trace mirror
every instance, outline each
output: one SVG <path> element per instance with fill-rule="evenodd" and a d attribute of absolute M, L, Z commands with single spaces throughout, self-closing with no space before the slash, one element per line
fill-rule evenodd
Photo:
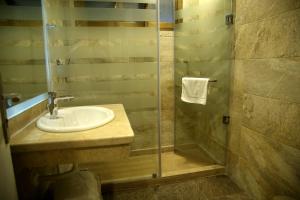
<path fill-rule="evenodd" d="M 47 81 L 45 61 L 43 33 L 43 26 L 41 0 L 0 0 L 0 71 L 2 79 L 3 94 L 7 108 L 11 110 L 15 110 L 19 111 L 20 106 L 24 109 L 24 105 L 32 105 L 32 99 L 38 96 L 41 100 L 41 94 L 47 92 Z M 8 118 L 10 117 L 8 113 Z"/>

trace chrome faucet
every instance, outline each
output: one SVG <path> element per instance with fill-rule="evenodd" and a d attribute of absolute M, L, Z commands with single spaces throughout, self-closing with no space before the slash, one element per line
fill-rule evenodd
<path fill-rule="evenodd" d="M 67 96 L 59 97 L 55 97 L 57 96 L 56 92 L 48 92 L 49 97 L 48 100 L 48 109 L 50 114 L 50 118 L 53 119 L 57 118 L 58 110 L 58 102 L 61 101 L 70 101 L 74 99 L 74 97 L 72 96 Z"/>
<path fill-rule="evenodd" d="M 21 94 L 17 93 L 9 93 L 7 94 L 3 94 L 6 104 L 7 108 L 11 107 L 15 105 L 21 101 L 22 99 L 22 98 Z"/>

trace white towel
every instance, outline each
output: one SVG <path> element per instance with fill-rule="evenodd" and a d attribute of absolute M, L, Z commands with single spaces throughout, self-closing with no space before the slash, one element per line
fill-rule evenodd
<path fill-rule="evenodd" d="M 187 77 L 183 77 L 182 80 L 182 91 L 181 100 L 185 102 L 206 105 L 207 95 L 209 78 L 197 78 Z"/>

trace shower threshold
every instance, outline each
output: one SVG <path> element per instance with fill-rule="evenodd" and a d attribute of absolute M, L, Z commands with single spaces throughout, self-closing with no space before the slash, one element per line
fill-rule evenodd
<path fill-rule="evenodd" d="M 146 154 L 130 156 L 129 159 L 120 162 L 98 163 L 90 164 L 86 164 L 79 167 L 86 168 L 98 175 L 100 179 L 102 184 L 126 183 L 147 180 L 153 181 L 158 179 L 181 178 L 189 177 L 194 176 L 210 176 L 224 174 L 225 170 L 224 166 L 216 164 L 213 160 L 207 157 L 204 152 L 199 151 L 199 149 L 191 149 L 189 154 L 197 153 L 197 155 L 201 155 L 197 159 L 185 155 L 179 152 L 175 151 L 167 151 L 163 152 L 161 156 L 162 163 L 162 178 L 152 178 L 158 175 L 154 172 L 157 168 L 158 163 L 157 154 L 154 153 L 150 154 Z"/>
<path fill-rule="evenodd" d="M 209 157 L 201 150 L 197 148 L 193 149 L 189 149 L 189 151 L 184 153 L 177 150 L 175 151 L 162 153 L 162 177 L 179 176 L 184 176 L 188 174 L 196 174 L 200 176 L 201 175 L 205 176 L 210 175 L 220 174 L 224 173 L 224 166 L 218 164 Z M 192 156 L 196 154 L 198 156 Z"/>

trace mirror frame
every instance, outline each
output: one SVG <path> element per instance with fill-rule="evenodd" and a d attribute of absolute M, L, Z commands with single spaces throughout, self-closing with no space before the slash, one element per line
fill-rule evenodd
<path fill-rule="evenodd" d="M 26 111 L 40 103 L 48 99 L 48 92 L 49 91 L 51 91 L 51 70 L 49 62 L 49 54 L 47 46 L 48 34 L 47 25 L 46 20 L 47 22 L 47 17 L 45 11 L 45 9 L 44 0 L 40 0 L 41 2 L 41 8 L 42 18 L 43 26 L 42 24 L 43 34 L 44 47 L 45 61 L 45 73 L 47 82 L 46 82 L 48 91 L 42 93 L 36 96 L 26 100 L 20 103 L 6 109 L 6 119 L 9 120 Z"/>
<path fill-rule="evenodd" d="M 48 99 L 48 93 L 46 92 L 24 101 L 18 104 L 6 109 L 6 113 L 7 117 L 8 120 L 22 113 L 31 108 L 47 99 Z"/>

